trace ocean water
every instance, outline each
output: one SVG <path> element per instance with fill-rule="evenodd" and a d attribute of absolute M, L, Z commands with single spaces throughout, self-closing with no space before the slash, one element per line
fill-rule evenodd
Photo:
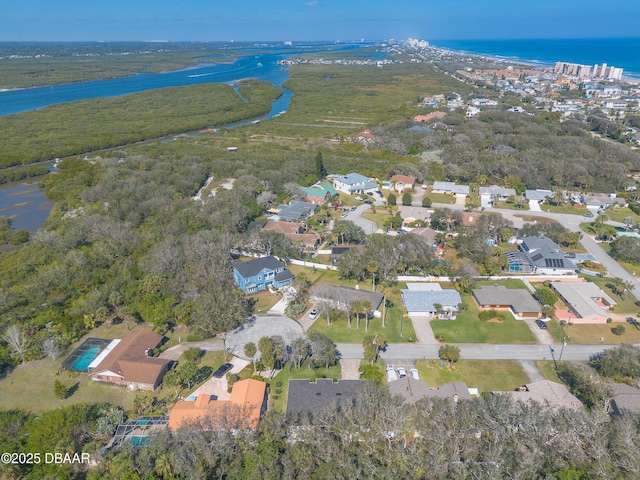
<path fill-rule="evenodd" d="M 435 40 L 431 42 L 432 46 L 477 54 L 481 54 L 545 65 L 552 65 L 559 61 L 589 65 L 606 63 L 608 65 L 624 69 L 623 76 L 640 79 L 640 38 L 548 39 L 485 40 Z"/>

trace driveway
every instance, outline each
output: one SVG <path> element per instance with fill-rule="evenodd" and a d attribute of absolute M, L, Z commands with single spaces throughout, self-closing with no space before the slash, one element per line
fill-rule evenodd
<path fill-rule="evenodd" d="M 220 378 L 212 377 L 208 380 L 190 395 L 195 396 L 202 394 L 207 394 L 215 396 L 217 400 L 228 400 L 230 397 L 228 390 L 227 374 Z M 246 360 L 238 358 L 234 358 L 227 363 L 233 364 L 233 368 L 228 372 L 236 374 L 245 368 L 250 362 Z"/>
<path fill-rule="evenodd" d="M 249 342 L 253 343 L 257 346 L 260 339 L 264 336 L 281 336 L 286 345 L 291 345 L 294 339 L 298 338 L 304 334 L 303 329 L 297 321 L 283 315 L 271 314 L 257 315 L 251 320 L 242 326 L 226 334 L 226 346 L 228 351 L 234 355 L 241 358 L 248 359 L 244 354 L 244 345 Z"/>
<path fill-rule="evenodd" d="M 548 330 L 544 330 L 537 326 L 534 319 L 526 318 L 524 320 L 536 338 L 537 344 L 547 345 L 551 345 L 557 343 L 550 334 Z"/>
<path fill-rule="evenodd" d="M 378 225 L 373 221 L 362 217 L 362 214 L 370 208 L 369 204 L 364 204 L 357 207 L 355 211 L 350 211 L 345 218 L 345 220 L 348 220 L 361 227 L 367 235 L 377 232 L 379 229 Z"/>
<path fill-rule="evenodd" d="M 224 342 L 221 340 L 206 340 L 208 341 L 192 342 L 186 342 L 169 348 L 160 354 L 159 358 L 174 360 L 178 360 L 184 351 L 190 348 L 197 348 L 201 350 L 209 351 L 224 350 Z"/>
<path fill-rule="evenodd" d="M 433 333 L 432 329 L 430 325 L 430 316 L 423 316 L 411 315 L 410 318 L 415 332 L 417 337 L 417 342 L 420 344 L 429 344 L 433 345 L 438 344 Z"/>

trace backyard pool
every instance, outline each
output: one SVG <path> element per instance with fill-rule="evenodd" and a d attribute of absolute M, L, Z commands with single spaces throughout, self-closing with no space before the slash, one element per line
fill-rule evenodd
<path fill-rule="evenodd" d="M 89 366 L 111 342 L 111 340 L 96 338 L 88 338 L 62 362 L 62 366 L 63 370 L 71 370 L 86 373 Z"/>
<path fill-rule="evenodd" d="M 77 371 L 87 371 L 87 368 L 91 363 L 99 354 L 102 349 L 98 346 L 94 346 L 83 352 L 79 358 L 73 362 L 70 369 Z"/>

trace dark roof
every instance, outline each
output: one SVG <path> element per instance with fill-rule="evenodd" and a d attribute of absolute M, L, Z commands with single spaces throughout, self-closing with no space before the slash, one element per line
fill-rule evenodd
<path fill-rule="evenodd" d="M 340 303 L 341 294 L 348 294 L 352 299 L 359 300 L 366 300 L 370 301 L 372 310 L 377 310 L 381 304 L 383 299 L 383 295 L 373 291 L 343 286 L 335 285 L 327 283 L 322 283 L 313 289 L 312 297 L 319 299 Z"/>
<path fill-rule="evenodd" d="M 528 291 L 524 289 L 508 289 L 504 286 L 501 285 L 497 286 L 484 286 L 478 289 L 473 289 L 473 295 L 477 302 L 480 306 L 487 305 L 510 305 L 516 313 L 540 313 L 540 306 Z"/>
<path fill-rule="evenodd" d="M 330 406 L 335 402 L 338 405 L 354 401 L 358 393 L 365 385 L 367 381 L 359 380 L 342 380 L 335 382 L 331 379 L 318 379 L 314 382 L 307 380 L 289 380 L 286 413 L 288 415 L 305 412 L 311 413 L 320 411 Z"/>
<path fill-rule="evenodd" d="M 285 269 L 284 271 L 276 273 L 275 278 L 276 282 L 281 282 L 295 278 L 294 277 L 290 270 Z"/>
<path fill-rule="evenodd" d="M 248 262 L 240 262 L 233 265 L 235 269 L 242 277 L 247 278 L 258 274 L 264 269 L 275 270 L 279 268 L 283 268 L 285 266 L 278 259 L 273 256 L 268 256 L 247 261 Z"/>

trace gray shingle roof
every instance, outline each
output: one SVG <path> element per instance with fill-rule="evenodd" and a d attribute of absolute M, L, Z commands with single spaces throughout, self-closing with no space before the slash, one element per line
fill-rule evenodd
<path fill-rule="evenodd" d="M 256 275 L 264 269 L 275 270 L 279 268 L 283 268 L 284 266 L 280 261 L 273 256 L 268 256 L 247 261 L 248 262 L 240 262 L 235 264 L 234 267 L 242 277 L 247 278 Z"/>
<path fill-rule="evenodd" d="M 436 311 L 434 304 L 438 303 L 444 307 L 455 307 L 462 302 L 460 295 L 456 290 L 451 289 L 436 291 L 425 291 L 402 289 L 402 298 L 408 312 L 432 312 Z"/>
<path fill-rule="evenodd" d="M 339 405 L 349 402 L 353 402 L 356 398 L 358 393 L 365 385 L 367 381 L 361 380 L 342 380 L 335 382 L 331 379 L 317 379 L 314 383 L 309 380 L 289 380 L 286 413 L 288 415 L 304 412 L 313 413 L 324 409 L 335 403 Z"/>
<path fill-rule="evenodd" d="M 523 289 L 508 289 L 504 286 L 485 286 L 481 288 L 473 290 L 473 295 L 480 306 L 485 305 L 510 305 L 513 310 L 517 313 L 539 313 L 541 310 L 539 305 L 528 291 Z"/>

